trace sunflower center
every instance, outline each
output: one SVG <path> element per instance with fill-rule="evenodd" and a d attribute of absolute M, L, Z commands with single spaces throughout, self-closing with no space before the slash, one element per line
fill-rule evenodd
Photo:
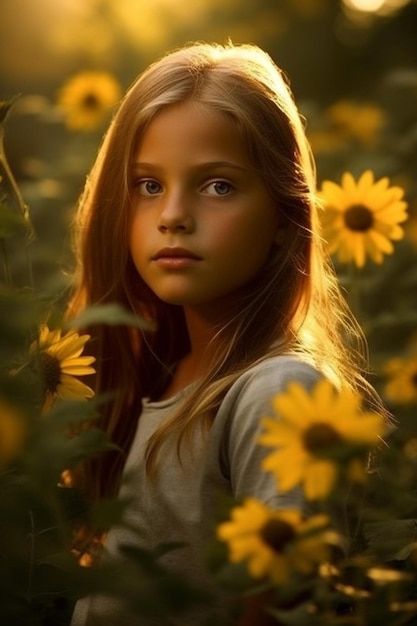
<path fill-rule="evenodd" d="M 260 530 L 260 535 L 263 542 L 269 546 L 273 551 L 278 552 L 282 551 L 286 544 L 294 538 L 295 534 L 294 528 L 288 523 L 282 520 L 276 519 L 269 519 Z"/>
<path fill-rule="evenodd" d="M 340 443 L 342 439 L 339 433 L 328 423 L 318 422 L 307 428 L 303 436 L 304 448 L 311 453 L 316 453 Z"/>
<path fill-rule="evenodd" d="M 87 93 L 84 97 L 82 101 L 83 108 L 88 109 L 95 109 L 99 108 L 100 104 L 100 102 L 97 96 L 93 93 Z"/>
<path fill-rule="evenodd" d="M 47 352 L 42 352 L 40 355 L 40 367 L 45 391 L 51 393 L 55 393 L 61 380 L 61 368 L 59 359 Z"/>
<path fill-rule="evenodd" d="M 365 232 L 369 230 L 372 226 L 374 221 L 372 212 L 364 205 L 360 204 L 356 204 L 349 207 L 345 213 L 344 218 L 345 224 L 347 228 L 353 231 L 360 232 Z"/>

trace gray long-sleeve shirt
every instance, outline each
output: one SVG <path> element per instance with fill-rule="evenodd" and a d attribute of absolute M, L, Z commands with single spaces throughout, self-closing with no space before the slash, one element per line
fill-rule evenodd
<path fill-rule="evenodd" d="M 125 466 L 120 497 L 129 501 L 122 526 L 111 529 L 106 542 L 106 550 L 111 555 L 118 555 L 122 546 L 129 546 L 152 549 L 165 542 L 180 542 L 187 545 L 162 555 L 160 563 L 169 570 L 182 576 L 204 589 L 213 589 L 211 577 L 205 566 L 205 552 L 208 544 L 213 541 L 216 526 L 219 521 L 222 497 L 240 498 L 253 496 L 275 508 L 303 508 L 300 490 L 280 494 L 274 477 L 260 468 L 261 460 L 270 451 L 256 443 L 263 416 L 272 415 L 271 397 L 286 390 L 289 381 L 297 381 L 309 390 L 321 375 L 315 369 L 293 356 L 279 356 L 267 359 L 249 369 L 232 385 L 223 400 L 208 435 L 204 438 L 197 428 L 194 434 L 192 452 L 184 449 L 181 465 L 178 461 L 175 445 L 162 447 L 157 477 L 152 483 L 146 475 L 144 464 L 144 452 L 148 439 L 181 402 L 187 389 L 168 399 L 156 402 L 144 401 L 135 436 Z M 94 595 L 78 601 L 71 626 L 165 626 L 177 624 L 181 626 L 200 626 L 207 623 L 207 608 L 160 620 L 140 615 L 114 596 Z M 217 589 L 218 607 L 213 602 L 213 610 L 216 615 L 212 624 L 227 624 L 227 598 Z"/>

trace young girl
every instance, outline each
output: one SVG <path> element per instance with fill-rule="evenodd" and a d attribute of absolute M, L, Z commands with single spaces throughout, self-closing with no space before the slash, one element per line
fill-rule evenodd
<path fill-rule="evenodd" d="M 89 329 L 97 362 L 96 392 L 117 391 L 103 409 L 102 426 L 124 453 L 110 453 L 84 467 L 84 490 L 91 500 L 113 495 L 127 498 L 126 527 L 110 529 L 104 548 L 111 554 L 119 554 L 124 545 L 153 549 L 163 542 L 184 542 L 185 546 L 167 553 L 160 561 L 165 567 L 208 589 L 211 579 L 204 566 L 204 549 L 215 535 L 222 495 L 237 498 L 251 495 L 277 507 L 303 507 L 299 493 L 278 494 L 273 477 L 259 468 L 264 451 L 256 444 L 261 418 L 270 412 L 270 399 L 296 380 L 309 389 L 323 375 L 339 386 L 363 387 L 363 381 L 343 340 L 357 331 L 345 307 L 323 249 L 318 223 L 313 164 L 299 115 L 283 75 L 265 52 L 254 46 L 196 44 L 174 51 L 149 67 L 129 89 L 105 139 L 79 207 L 76 290 L 68 311 L 72 317 L 94 303 L 117 302 L 150 323 L 150 330 L 102 325 Z M 208 608 L 159 622 L 136 615 L 114 598 L 93 596 L 77 602 L 72 626 L 95 624 L 123 625 L 178 624 L 187 626 L 203 624 Z M 238 622 L 227 621 L 225 600 L 219 590 L 213 605 L 214 624 L 266 624 L 269 620 L 255 601 L 246 603 Z"/>

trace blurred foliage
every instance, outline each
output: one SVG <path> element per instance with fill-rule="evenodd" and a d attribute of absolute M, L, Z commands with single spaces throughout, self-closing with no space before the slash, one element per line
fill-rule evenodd
<path fill-rule="evenodd" d="M 350 494 L 348 535 L 356 528 L 348 563 L 307 584 L 308 589 L 282 589 L 274 611 L 283 624 L 414 624 L 416 619 L 416 489 L 417 479 L 416 373 L 404 367 L 417 354 L 417 2 L 390 3 L 390 11 L 369 14 L 348 9 L 341 0 L 197 0 L 191 4 L 172 0 L 89 0 L 82 3 L 40 0 L 34 13 L 28 0 L 0 4 L 0 34 L 3 50 L 0 60 L 0 116 L 7 119 L 1 131 L 0 186 L 0 251 L 2 258 L 0 289 L 0 397 L 0 416 L 11 410 L 19 412 L 20 432 L 6 434 L 10 418 L 0 419 L 0 439 L 13 443 L 13 461 L 4 455 L 0 473 L 0 623 L 19 625 L 66 624 L 75 598 L 92 590 L 112 590 L 134 602 L 139 614 L 166 614 L 207 598 L 180 579 L 174 581 L 160 569 L 156 555 L 139 553 L 135 575 L 110 562 L 102 571 L 82 567 L 69 550 L 74 526 L 89 512 L 72 489 L 58 486 L 62 472 L 87 456 L 95 455 L 110 445 L 97 428 L 68 439 L 68 426 L 95 418 L 96 402 L 65 402 L 55 407 L 45 420 L 35 399 L 40 397 L 42 382 L 37 371 L 21 366 L 45 316 L 59 325 L 73 261 L 69 233 L 74 209 L 116 100 L 97 90 L 94 74 L 108 75 L 123 91 L 147 64 L 168 49 L 192 40 L 254 42 L 266 49 L 288 75 L 307 128 L 317 162 L 318 180 L 338 181 L 346 170 L 357 178 L 367 169 L 403 188 L 410 209 L 405 238 L 395 244 L 395 251 L 378 266 L 369 261 L 361 270 L 333 259 L 343 288 L 367 336 L 372 366 L 371 379 L 396 418 L 397 426 L 379 460 L 379 467 L 364 492 Z M 58 96 L 74 77 L 89 72 L 91 80 L 72 102 L 88 109 L 89 128 L 69 128 Z M 113 323 L 138 323 L 116 308 L 88 311 L 88 318 Z M 396 383 L 395 399 L 386 392 L 390 369 L 385 366 L 394 357 L 410 375 Z M 120 518 L 123 503 L 107 503 L 108 507 L 90 514 L 104 526 Z M 227 566 L 218 570 L 219 582 L 236 584 L 239 575 Z M 380 574 L 386 566 L 410 574 L 410 579 Z M 347 518 L 344 494 L 331 505 Z M 314 595 L 315 615 L 306 609 Z M 364 516 L 362 502 L 366 496 L 369 506 Z M 97 110 L 97 124 L 89 123 Z M 8 102 L 16 95 L 11 111 Z"/>

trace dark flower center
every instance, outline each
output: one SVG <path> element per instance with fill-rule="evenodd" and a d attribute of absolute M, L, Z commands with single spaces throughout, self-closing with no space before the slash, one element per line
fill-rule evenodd
<path fill-rule="evenodd" d="M 55 393 L 61 380 L 61 368 L 59 359 L 47 352 L 42 352 L 40 355 L 40 367 L 45 393 Z"/>
<path fill-rule="evenodd" d="M 82 101 L 83 108 L 88 109 L 96 109 L 100 107 L 100 101 L 96 94 L 92 93 L 87 93 L 84 97 Z"/>
<path fill-rule="evenodd" d="M 295 534 L 294 528 L 288 523 L 282 520 L 276 519 L 269 519 L 260 530 L 260 535 L 264 543 L 266 543 L 270 548 L 276 552 L 280 552 L 285 546 L 288 543 L 294 538 Z"/>
<path fill-rule="evenodd" d="M 365 232 L 369 230 L 372 226 L 374 221 L 372 212 L 364 205 L 360 204 L 356 204 L 349 207 L 344 215 L 344 221 L 347 228 L 353 231 L 358 232 Z"/>
<path fill-rule="evenodd" d="M 340 435 L 330 424 L 322 422 L 317 422 L 308 428 L 303 435 L 304 448 L 311 453 L 316 453 L 340 443 L 342 439 Z"/>

